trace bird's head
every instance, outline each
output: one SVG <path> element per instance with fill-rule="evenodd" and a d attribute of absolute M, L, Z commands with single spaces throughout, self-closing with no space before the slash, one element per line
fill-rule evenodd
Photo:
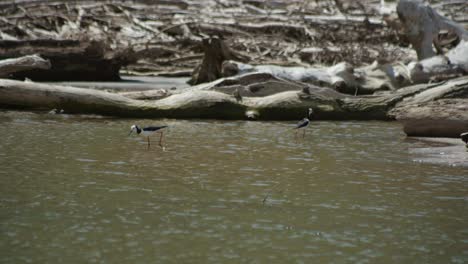
<path fill-rule="evenodd" d="M 137 125 L 133 125 L 132 124 L 131 129 L 128 135 L 130 135 L 133 131 L 137 130 L 138 125 L 137 127 Z"/>
<path fill-rule="evenodd" d="M 308 110 L 308 114 L 309 118 L 310 116 L 313 112 L 313 110 L 314 109 L 310 108 Z"/>

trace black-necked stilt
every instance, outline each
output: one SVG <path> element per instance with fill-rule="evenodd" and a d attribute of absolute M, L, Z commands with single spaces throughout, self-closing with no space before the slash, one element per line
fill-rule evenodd
<path fill-rule="evenodd" d="M 148 146 L 148 150 L 150 147 L 150 136 L 153 134 L 160 133 L 159 146 L 163 148 L 163 150 L 165 149 L 163 145 L 162 144 L 163 133 L 162 129 L 166 128 L 168 126 L 152 126 L 141 128 L 140 127 L 136 125 L 132 125 L 131 128 L 129 135 L 134 131 L 136 131 L 137 134 L 143 136 L 147 138 Z"/>
<path fill-rule="evenodd" d="M 303 130 L 303 139 L 305 136 L 305 128 L 309 125 L 310 121 L 310 117 L 313 112 L 313 109 L 309 107 L 307 117 L 303 119 L 296 125 L 295 130 L 296 128 L 295 137 L 297 137 L 297 132 L 299 129 Z"/>
<path fill-rule="evenodd" d="M 460 136 L 463 142 L 464 142 L 468 152 L 468 132 L 466 132 L 461 134 L 460 135 Z"/>

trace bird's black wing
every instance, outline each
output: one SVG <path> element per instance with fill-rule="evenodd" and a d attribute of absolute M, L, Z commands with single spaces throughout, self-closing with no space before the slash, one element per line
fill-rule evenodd
<path fill-rule="evenodd" d="M 300 128 L 307 126 L 309 123 L 310 122 L 309 119 L 305 118 L 299 122 L 296 126 L 297 129 Z"/>
<path fill-rule="evenodd" d="M 155 131 L 168 127 L 166 126 L 149 126 L 151 127 L 146 127 L 142 129 L 145 131 Z"/>

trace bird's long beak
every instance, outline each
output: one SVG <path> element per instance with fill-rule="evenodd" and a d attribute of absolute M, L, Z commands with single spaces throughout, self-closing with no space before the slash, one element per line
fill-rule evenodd
<path fill-rule="evenodd" d="M 128 135 L 129 136 L 132 134 L 133 130 L 131 130 Z"/>

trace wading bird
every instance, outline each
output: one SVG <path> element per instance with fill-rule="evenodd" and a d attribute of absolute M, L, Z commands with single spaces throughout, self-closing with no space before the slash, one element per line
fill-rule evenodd
<path fill-rule="evenodd" d="M 159 146 L 163 148 L 163 150 L 165 149 L 163 145 L 162 144 L 163 133 L 162 129 L 166 128 L 168 126 L 153 126 L 141 128 L 137 125 L 132 125 L 131 128 L 129 135 L 134 131 L 136 131 L 137 134 L 147 138 L 148 146 L 148 150 L 150 147 L 150 136 L 157 133 L 160 133 Z"/>
<path fill-rule="evenodd" d="M 313 112 L 313 109 L 311 108 L 309 108 L 307 117 L 302 120 L 296 125 L 295 130 L 296 128 L 295 137 L 297 137 L 298 130 L 303 130 L 303 139 L 305 136 L 305 128 L 309 125 L 310 121 L 310 117 Z"/>
<path fill-rule="evenodd" d="M 466 132 L 461 134 L 460 135 L 460 136 L 463 142 L 464 142 L 468 152 L 468 132 Z"/>

